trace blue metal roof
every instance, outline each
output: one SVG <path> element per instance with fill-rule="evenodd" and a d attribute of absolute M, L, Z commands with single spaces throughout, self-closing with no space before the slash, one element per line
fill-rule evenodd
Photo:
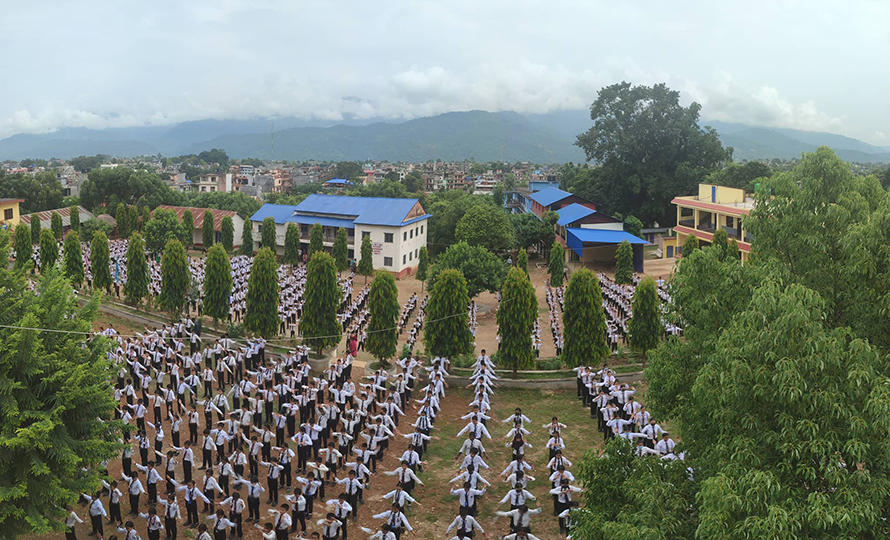
<path fill-rule="evenodd" d="M 325 182 L 326 184 L 345 185 L 353 185 L 353 183 L 345 179 L 339 178 L 335 178 Z"/>
<path fill-rule="evenodd" d="M 312 225 L 315 223 L 319 223 L 324 226 L 335 227 L 342 227 L 353 230 L 354 226 L 353 220 L 295 214 L 296 206 L 290 205 L 264 204 L 259 211 L 251 217 L 251 221 L 256 221 L 261 222 L 267 217 L 272 217 L 277 224 L 291 223 Z"/>
<path fill-rule="evenodd" d="M 529 197 L 543 206 L 547 207 L 563 199 L 572 195 L 573 194 L 554 187 L 550 187 L 531 194 Z"/>
<path fill-rule="evenodd" d="M 596 213 L 596 211 L 587 207 L 581 205 L 577 203 L 573 203 L 556 211 L 559 215 L 558 226 L 565 226 Z"/>
<path fill-rule="evenodd" d="M 572 235 L 579 239 L 581 242 L 618 244 L 625 240 L 632 244 L 649 244 L 646 240 L 637 237 L 627 232 L 623 231 L 604 229 L 574 228 L 567 228 L 567 234 Z"/>
<path fill-rule="evenodd" d="M 332 226 L 347 226 L 341 224 L 347 221 L 353 224 L 361 224 L 398 227 L 424 220 L 432 216 L 427 214 L 405 221 L 406 217 L 418 201 L 417 199 L 361 197 L 313 194 L 297 206 L 266 204 L 251 217 L 251 221 L 261 221 L 266 217 L 273 217 L 277 223 L 295 222 L 300 223 L 321 223 L 322 219 L 331 221 Z M 305 214 L 324 214 L 324 217 Z"/>

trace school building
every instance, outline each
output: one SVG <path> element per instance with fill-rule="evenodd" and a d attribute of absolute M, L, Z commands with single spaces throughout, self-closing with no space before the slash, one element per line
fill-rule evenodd
<path fill-rule="evenodd" d="M 22 199 L 17 199 L 8 198 L 4 199 L 0 199 L 0 229 L 9 230 L 17 226 L 20 221 L 20 210 L 19 205 L 25 201 Z"/>
<path fill-rule="evenodd" d="M 665 256 L 670 257 L 678 254 L 687 237 L 692 234 L 697 237 L 701 246 L 709 246 L 717 229 L 722 228 L 727 234 L 730 241 L 734 239 L 738 244 L 743 265 L 747 260 L 751 251 L 750 236 L 744 228 L 745 219 L 754 205 L 754 199 L 742 189 L 725 187 L 709 184 L 699 184 L 698 195 L 676 197 L 671 201 L 677 208 L 677 224 L 674 228 L 676 239 L 676 246 L 665 244 Z"/>

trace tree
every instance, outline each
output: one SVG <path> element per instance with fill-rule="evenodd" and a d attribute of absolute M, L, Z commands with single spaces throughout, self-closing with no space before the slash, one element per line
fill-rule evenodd
<path fill-rule="evenodd" d="M 357 162 L 346 161 L 342 162 L 335 163 L 334 174 L 334 178 L 340 178 L 353 181 L 363 174 L 363 167 Z"/>
<path fill-rule="evenodd" d="M 332 257 L 323 251 L 317 251 L 310 257 L 307 269 L 306 285 L 304 296 L 303 316 L 300 322 L 300 329 L 304 343 L 320 354 L 327 348 L 334 346 L 339 342 L 342 328 L 337 318 L 337 311 L 342 299 L 342 294 L 337 279 L 336 265 Z"/>
<path fill-rule="evenodd" d="M 138 209 L 134 206 L 129 206 L 127 209 L 128 229 L 131 233 L 139 230 L 139 217 Z"/>
<path fill-rule="evenodd" d="M 616 254 L 616 260 L 615 283 L 623 285 L 627 285 L 632 284 L 634 267 L 633 262 L 633 248 L 627 240 L 623 240 L 619 245 Z"/>
<path fill-rule="evenodd" d="M 64 271 L 65 275 L 70 281 L 73 287 L 79 288 L 84 279 L 84 266 L 80 240 L 78 232 L 71 229 L 65 238 L 64 245 Z"/>
<path fill-rule="evenodd" d="M 429 283 L 431 289 L 434 285 L 440 272 L 447 268 L 459 269 L 467 281 L 468 292 L 472 298 L 483 291 L 497 292 L 500 288 L 507 270 L 505 262 L 486 249 L 480 246 L 469 246 L 465 241 L 448 247 L 444 254 L 439 256 L 431 271 Z"/>
<path fill-rule="evenodd" d="M 550 253 L 550 257 L 548 265 L 548 272 L 550 277 L 549 282 L 551 287 L 560 287 L 563 285 L 565 274 L 565 258 L 563 246 L 560 242 L 554 242 Z"/>
<path fill-rule="evenodd" d="M 126 257 L 127 280 L 124 286 L 124 294 L 126 302 L 129 304 L 138 306 L 144 298 L 148 297 L 149 273 L 145 252 L 145 243 L 140 233 L 136 232 L 132 236 L 129 241 Z"/>
<path fill-rule="evenodd" d="M 248 221 L 244 224 L 242 231 L 242 243 L 240 249 L 240 254 L 248 257 L 252 256 L 254 247 L 253 243 L 252 222 Z"/>
<path fill-rule="evenodd" d="M 234 226 L 232 218 L 229 216 L 224 216 L 221 221 L 221 242 L 224 248 L 227 252 L 231 252 L 233 248 L 234 238 Z"/>
<path fill-rule="evenodd" d="M 460 271 L 456 269 L 443 269 L 436 282 L 430 286 L 430 297 L 426 311 L 427 315 L 424 331 L 424 341 L 428 355 L 455 358 L 464 354 L 470 354 L 473 350 L 473 337 L 469 327 L 469 297 L 467 283 Z"/>
<path fill-rule="evenodd" d="M 144 226 L 148 224 L 152 217 L 152 212 L 148 206 L 143 206 L 141 213 L 141 219 L 140 232 Z M 189 246 L 191 242 L 191 230 L 188 231 L 189 240 Z M 188 248 L 185 243 L 182 244 Z"/>
<path fill-rule="evenodd" d="M 639 237 L 641 236 L 643 227 L 643 223 L 639 219 L 632 215 L 630 215 L 624 218 L 624 230 L 630 234 Z"/>
<path fill-rule="evenodd" d="M 516 267 L 522 269 L 528 276 L 528 255 L 525 249 L 521 248 L 517 257 Z"/>
<path fill-rule="evenodd" d="M 739 260 L 741 259 L 741 254 L 740 249 L 738 243 L 736 239 L 732 239 L 729 245 L 729 256 Z"/>
<path fill-rule="evenodd" d="M 509 218 L 502 208 L 490 204 L 476 205 L 468 210 L 456 225 L 455 238 L 459 241 L 464 241 L 473 246 L 481 246 L 493 251 L 508 249 L 514 244 L 515 240 L 511 223 Z"/>
<path fill-rule="evenodd" d="M 428 277 L 429 257 L 428 251 L 426 246 L 422 246 L 419 250 L 418 261 L 418 265 L 415 277 L 418 280 L 422 282 L 422 292 L 423 290 L 423 286 Z"/>
<path fill-rule="evenodd" d="M 102 231 L 106 236 L 106 237 L 112 234 L 113 228 L 110 223 L 100 219 L 93 218 L 81 223 L 79 230 L 79 233 L 83 242 L 91 242 L 97 232 Z"/>
<path fill-rule="evenodd" d="M 610 352 L 606 339 L 606 325 L 600 285 L 596 275 L 586 268 L 581 268 L 572 274 L 566 289 L 564 313 L 563 317 L 565 341 L 563 356 L 564 363 L 568 366 L 593 365 L 606 359 Z"/>
<path fill-rule="evenodd" d="M 279 291 L 276 255 L 268 248 L 263 247 L 259 250 L 254 260 L 250 276 L 248 280 L 248 289 L 246 299 L 245 329 L 266 338 L 274 337 L 278 333 L 279 323 L 278 315 Z"/>
<path fill-rule="evenodd" d="M 261 227 L 261 247 L 269 248 L 274 254 L 277 248 L 277 238 L 276 225 L 273 217 L 268 217 L 263 220 Z"/>
<path fill-rule="evenodd" d="M 97 231 L 93 236 L 90 251 L 90 257 L 92 276 L 92 284 L 95 289 L 104 289 L 109 292 L 112 285 L 112 278 L 110 270 L 110 260 L 108 239 L 106 235 L 103 231 Z"/>
<path fill-rule="evenodd" d="M 509 218 L 513 227 L 516 247 L 528 249 L 543 243 L 548 244 L 552 243 L 554 235 L 553 229 L 544 222 L 531 213 L 521 213 L 519 214 L 510 214 Z"/>
<path fill-rule="evenodd" d="M 183 231 L 183 227 L 174 211 L 160 208 L 154 212 L 153 217 L 144 228 L 143 232 L 146 246 L 149 251 L 153 253 L 160 253 L 165 247 L 170 240 L 179 240 L 184 236 Z"/>
<path fill-rule="evenodd" d="M 398 290 L 393 276 L 389 271 L 381 270 L 376 273 L 371 285 L 368 297 L 370 316 L 366 346 L 367 350 L 379 360 L 381 368 L 387 368 L 389 364 L 387 360 L 396 354 L 398 338 L 397 324 L 400 311 L 400 305 L 398 301 Z"/>
<path fill-rule="evenodd" d="M 349 267 L 348 252 L 348 233 L 344 227 L 337 228 L 338 229 L 332 250 L 332 255 L 334 258 L 338 272 L 341 272 L 345 270 Z"/>
<path fill-rule="evenodd" d="M 728 236 L 725 230 L 721 228 L 716 231 L 712 238 L 711 248 L 715 248 L 720 250 L 722 258 L 728 256 L 728 250 L 729 246 L 728 241 Z"/>
<path fill-rule="evenodd" d="M 670 202 L 677 194 L 693 193 L 706 176 L 731 159 L 732 151 L 723 148 L 715 130 L 698 126 L 700 105 L 694 102 L 687 107 L 680 106 L 680 94 L 663 84 L 647 87 L 623 82 L 601 89 L 590 110 L 593 127 L 577 137 L 576 145 L 583 149 L 588 160 L 600 164 L 596 169 L 583 168 L 576 171 L 573 184 L 575 194 L 601 203 L 607 213 L 635 214 L 646 224 L 672 224 L 677 217 Z"/>
<path fill-rule="evenodd" d="M 750 161 L 743 164 L 733 162 L 727 163 L 725 167 L 712 172 L 706 179 L 708 183 L 724 186 L 744 189 L 749 192 L 754 192 L 755 185 L 758 180 L 770 177 L 771 173 L 771 169 L 769 165 L 765 163 L 757 161 Z"/>
<path fill-rule="evenodd" d="M 650 277 L 646 277 L 635 288 L 632 305 L 633 315 L 629 322 L 629 340 L 632 347 L 636 350 L 642 352 L 645 364 L 647 352 L 657 346 L 663 330 L 661 322 L 661 314 L 660 303 L 654 280 Z"/>
<path fill-rule="evenodd" d="M 532 332 L 534 323 L 537 317 L 537 301 L 534 290 L 528 276 L 518 268 L 511 268 L 508 273 L 503 285 L 501 299 L 497 313 L 498 335 L 500 339 L 500 346 L 498 352 L 500 365 L 511 368 L 516 379 L 518 370 L 534 367 L 534 356 L 532 344 Z"/>
<path fill-rule="evenodd" d="M 75 205 L 69 208 L 70 230 L 79 230 L 80 222 L 79 207 Z"/>
<path fill-rule="evenodd" d="M 116 214 L 116 225 L 118 238 L 124 239 L 129 238 L 130 233 L 129 222 L 129 218 L 126 206 L 122 203 L 117 205 Z"/>
<path fill-rule="evenodd" d="M 52 212 L 51 217 L 51 229 L 54 236 L 57 240 L 61 240 L 63 233 L 63 226 L 61 216 L 56 212 Z"/>
<path fill-rule="evenodd" d="M 31 244 L 37 244 L 40 242 L 41 226 L 41 222 L 38 215 L 32 215 L 30 225 Z"/>
<path fill-rule="evenodd" d="M 171 239 L 166 242 L 161 262 L 161 292 L 157 299 L 158 306 L 169 311 L 172 319 L 178 318 L 188 298 L 188 292 L 190 281 L 189 264 L 184 247 L 178 239 Z"/>
<path fill-rule="evenodd" d="M 40 247 L 40 259 L 41 263 L 40 270 L 41 273 L 46 273 L 49 269 L 54 268 L 58 259 L 59 249 L 57 242 L 51 230 L 41 230 Z"/>
<path fill-rule="evenodd" d="M 404 184 L 406 191 L 413 193 L 424 190 L 425 184 L 422 174 L 416 170 L 412 170 L 406 174 L 402 183 Z"/>
<path fill-rule="evenodd" d="M 0 174 L 3 180 L 0 184 L 0 198 L 23 199 L 20 208 L 22 214 L 29 214 L 63 207 L 63 197 L 61 184 L 54 171 L 46 171 L 37 173 L 26 173 Z"/>
<path fill-rule="evenodd" d="M 218 327 L 218 321 L 227 319 L 229 315 L 229 299 L 232 292 L 233 282 L 231 265 L 225 250 L 221 245 L 213 245 L 209 251 L 206 259 L 203 303 L 204 307 L 204 313 L 214 319 L 214 324 Z"/>
<path fill-rule="evenodd" d="M 191 210 L 186 209 L 181 216 L 182 234 L 181 240 L 185 248 L 187 249 L 191 248 L 193 244 L 194 224 L 194 218 Z"/>
<path fill-rule="evenodd" d="M 436 246 L 450 246 L 456 242 L 455 233 L 457 224 L 469 209 L 479 205 L 485 205 L 490 204 L 485 197 L 477 197 L 458 190 L 452 190 L 432 195 L 430 204 L 424 206 L 432 216 L 428 224 L 428 238 L 433 250 L 436 251 Z"/>
<path fill-rule="evenodd" d="M 169 187 L 157 174 L 144 170 L 136 170 L 126 167 L 116 167 L 114 168 L 101 168 L 90 171 L 88 178 L 81 186 L 80 194 L 81 204 L 88 209 L 93 209 L 102 205 L 107 205 L 114 201 L 129 205 L 136 205 L 141 199 L 145 205 L 154 208 L 162 204 L 175 202 L 176 195 Z M 135 230 L 135 224 L 131 224 L 129 231 Z"/>
<path fill-rule="evenodd" d="M 324 251 L 323 240 L 324 236 L 322 224 L 316 223 L 312 227 L 310 231 L 309 256 L 319 251 Z"/>
<path fill-rule="evenodd" d="M 505 201 L 505 190 L 502 184 L 498 183 L 492 190 L 491 194 L 493 202 L 496 207 L 503 208 Z"/>
<path fill-rule="evenodd" d="M 689 234 L 686 238 L 682 247 L 682 253 L 683 257 L 689 257 L 695 251 L 699 249 L 699 243 L 698 238 L 694 235 Z"/>
<path fill-rule="evenodd" d="M 213 245 L 215 236 L 214 217 L 212 210 L 206 210 L 204 213 L 202 227 L 202 240 L 203 248 L 205 252 Z"/>
<path fill-rule="evenodd" d="M 298 226 L 294 223 L 287 223 L 284 247 L 284 252 L 282 260 L 282 264 L 293 265 L 299 264 L 300 259 L 300 255 L 299 251 L 300 247 L 300 232 Z"/>
<path fill-rule="evenodd" d="M 15 227 L 15 268 L 20 269 L 25 268 L 28 262 L 32 260 L 33 254 L 33 246 L 31 242 L 31 236 L 29 226 L 22 222 Z"/>
<path fill-rule="evenodd" d="M 108 358 L 109 342 L 104 336 L 86 341 L 85 334 L 93 331 L 92 323 L 98 309 L 98 299 L 91 299 L 81 308 L 69 283 L 55 271 L 48 271 L 38 280 L 35 291 L 31 291 L 24 275 L 4 269 L 0 268 L 0 295 L 4 327 L 0 329 L 0 383 L 6 389 L 0 398 L 0 424 L 3 430 L 3 451 L 0 463 L 5 488 L 0 513 L 3 537 L 14 538 L 28 534 L 40 535 L 65 529 L 66 504 L 74 505 L 81 492 L 95 493 L 99 486 L 103 461 L 112 459 L 118 452 L 119 423 L 112 419 L 116 406 L 108 385 L 117 369 Z M 0 259 L 8 261 L 9 245 L 7 234 L 0 231 Z M 57 332 L 44 332 L 27 328 L 52 328 Z"/>
<path fill-rule="evenodd" d="M 360 257 L 357 269 L 359 274 L 366 277 L 371 275 L 373 272 L 373 257 L 370 236 L 368 235 L 362 238 Z"/>

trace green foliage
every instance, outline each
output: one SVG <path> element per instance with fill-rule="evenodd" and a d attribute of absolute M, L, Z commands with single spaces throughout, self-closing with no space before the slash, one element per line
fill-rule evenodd
<path fill-rule="evenodd" d="M 212 210 L 205 210 L 202 225 L 202 245 L 205 252 L 213 245 L 215 237 L 214 220 L 214 216 Z"/>
<path fill-rule="evenodd" d="M 640 238 L 642 234 L 643 224 L 639 219 L 632 215 L 630 215 L 624 218 L 624 230 L 630 234 L 631 234 Z"/>
<path fill-rule="evenodd" d="M 40 254 L 41 264 L 40 269 L 41 273 L 46 273 L 50 268 L 54 268 L 58 259 L 59 251 L 58 243 L 50 230 L 46 229 L 41 231 L 40 246 Z"/>
<path fill-rule="evenodd" d="M 112 278 L 110 268 L 110 263 L 109 244 L 107 236 L 103 231 L 100 230 L 95 232 L 91 241 L 90 256 L 92 279 L 92 285 L 94 289 L 100 289 L 110 290 L 112 283 Z"/>
<path fill-rule="evenodd" d="M 561 357 L 553 357 L 555 358 L 550 358 L 538 360 L 535 367 L 536 370 L 553 371 L 562 370 L 564 366 Z"/>
<path fill-rule="evenodd" d="M 224 248 L 227 252 L 231 252 L 233 248 L 234 238 L 234 224 L 232 218 L 228 216 L 222 218 L 221 223 L 221 242 Z"/>
<path fill-rule="evenodd" d="M 521 248 L 517 257 L 516 267 L 524 271 L 528 276 L 528 254 L 524 248 Z"/>
<path fill-rule="evenodd" d="M 149 274 L 149 270 L 145 254 L 145 243 L 140 233 L 137 232 L 132 234 L 129 240 L 126 258 L 127 280 L 124 285 L 123 292 L 127 303 L 133 305 L 138 305 L 148 296 Z"/>
<path fill-rule="evenodd" d="M 93 156 L 79 156 L 68 160 L 68 164 L 75 168 L 76 171 L 83 173 L 87 173 L 93 169 L 97 168 L 111 156 L 100 154 Z"/>
<path fill-rule="evenodd" d="M 27 214 L 59 208 L 63 206 L 63 196 L 60 182 L 52 170 L 33 174 L 17 173 L 2 175 L 2 182 L 0 182 L 0 198 L 24 199 L 24 203 L 20 203 L 20 210 L 22 214 Z"/>
<path fill-rule="evenodd" d="M 340 227 L 337 232 L 334 244 L 332 250 L 332 255 L 334 258 L 338 272 L 341 272 L 345 270 L 349 267 L 348 252 L 348 235 L 347 231 L 344 227 Z"/>
<path fill-rule="evenodd" d="M 253 255 L 254 246 L 252 229 L 253 223 L 249 220 L 245 222 L 242 231 L 242 243 L 240 249 L 240 254 L 249 257 Z"/>
<path fill-rule="evenodd" d="M 80 240 L 79 235 L 76 230 L 72 230 L 65 236 L 64 247 L 64 274 L 75 288 L 80 287 L 84 280 L 84 265 Z"/>
<path fill-rule="evenodd" d="M 742 164 L 734 162 L 727 163 L 726 166 L 711 173 L 706 179 L 707 183 L 723 186 L 743 189 L 750 193 L 754 192 L 755 185 L 761 179 L 768 178 L 771 174 L 771 169 L 769 165 L 765 163 L 757 161 L 749 161 Z"/>
<path fill-rule="evenodd" d="M 636 350 L 642 352 L 645 358 L 646 353 L 657 346 L 662 333 L 660 301 L 657 293 L 655 281 L 650 277 L 645 277 L 635 288 L 632 306 L 633 316 L 629 322 L 629 338 L 631 346 Z"/>
<path fill-rule="evenodd" d="M 184 227 L 179 221 L 177 215 L 174 211 L 158 208 L 149 222 L 144 228 L 143 232 L 146 246 L 151 253 L 158 253 L 162 251 L 170 240 L 180 240 L 184 235 Z"/>
<path fill-rule="evenodd" d="M 152 215 L 151 209 L 147 206 L 143 206 L 141 214 L 141 224 L 140 231 L 146 225 L 148 224 L 151 219 Z M 190 245 L 191 238 L 189 238 L 189 243 Z"/>
<path fill-rule="evenodd" d="M 726 231 L 721 228 L 714 233 L 712 241 L 711 247 L 720 250 L 721 256 L 726 257 L 728 254 L 728 250 L 729 246 L 728 241 L 728 235 Z"/>
<path fill-rule="evenodd" d="M 15 268 L 20 269 L 25 268 L 29 261 L 32 261 L 33 255 L 33 246 L 31 242 L 31 236 L 29 226 L 22 222 L 20 222 L 15 229 Z"/>
<path fill-rule="evenodd" d="M 608 357 L 610 350 L 606 341 L 606 323 L 602 303 L 602 296 L 599 282 L 595 274 L 586 268 L 581 268 L 572 274 L 565 293 L 565 304 L 563 317 L 565 342 L 562 358 L 567 366 L 573 367 L 581 365 L 595 365 Z"/>
<path fill-rule="evenodd" d="M 429 288 L 433 288 L 440 272 L 448 268 L 460 270 L 466 280 L 469 294 L 473 297 L 484 291 L 497 292 L 500 288 L 507 270 L 505 263 L 490 251 L 480 246 L 470 246 L 465 241 L 448 247 L 444 254 L 439 256 L 431 271 L 429 281 Z"/>
<path fill-rule="evenodd" d="M 614 279 L 617 284 L 627 285 L 632 283 L 634 267 L 633 262 L 633 249 L 631 245 L 627 240 L 623 240 L 617 249 L 616 256 L 616 269 Z"/>
<path fill-rule="evenodd" d="M 732 239 L 729 245 L 728 255 L 737 259 L 741 259 L 741 254 L 740 249 L 738 243 L 736 239 Z"/>
<path fill-rule="evenodd" d="M 690 234 L 686 238 L 683 245 L 682 250 L 683 257 L 689 257 L 694 252 L 699 249 L 699 243 L 698 239 L 695 235 Z"/>
<path fill-rule="evenodd" d="M 75 205 L 69 208 L 70 230 L 79 230 L 80 222 L 79 207 Z"/>
<path fill-rule="evenodd" d="M 136 170 L 126 167 L 95 169 L 90 172 L 87 180 L 82 184 L 80 193 L 81 203 L 88 209 L 93 209 L 102 205 L 122 203 L 128 205 L 135 205 L 141 200 L 143 204 L 147 205 L 153 208 L 166 203 L 176 203 L 177 194 L 173 192 L 165 182 L 156 174 L 142 169 Z M 132 221 L 129 223 L 130 231 L 137 229 Z"/>
<path fill-rule="evenodd" d="M 203 151 L 198 154 L 198 159 L 208 164 L 216 164 L 224 168 L 228 167 L 229 159 L 225 150 L 214 148 L 209 151 Z"/>
<path fill-rule="evenodd" d="M 366 346 L 367 350 L 380 361 L 381 366 L 386 367 L 388 364 L 387 360 L 395 355 L 398 341 L 397 323 L 400 311 L 400 305 L 398 299 L 398 290 L 393 276 L 389 271 L 381 270 L 376 273 L 371 285 L 368 298 L 370 317 Z"/>
<path fill-rule="evenodd" d="M 424 282 L 428 279 L 429 259 L 429 254 L 426 246 L 422 246 L 419 250 L 417 271 L 415 276 L 417 280 Z"/>
<path fill-rule="evenodd" d="M 130 233 L 129 224 L 129 220 L 126 206 L 122 203 L 117 205 L 115 217 L 116 223 L 116 234 L 119 239 L 124 239 L 129 238 Z"/>
<path fill-rule="evenodd" d="M 226 319 L 229 314 L 229 299 L 233 286 L 232 269 L 226 252 L 222 245 L 213 245 L 207 255 L 205 269 L 204 292 L 203 304 L 205 313 L 216 321 Z"/>
<path fill-rule="evenodd" d="M 277 335 L 279 324 L 278 312 L 279 298 L 279 291 L 276 255 L 269 248 L 261 248 L 254 259 L 248 283 L 248 289 L 246 297 L 246 312 L 244 326 L 247 331 L 255 333 L 267 339 Z"/>
<path fill-rule="evenodd" d="M 80 224 L 79 233 L 83 242 L 91 242 L 97 232 L 103 232 L 107 237 L 112 233 L 113 227 L 107 222 L 103 220 L 94 218 Z"/>
<path fill-rule="evenodd" d="M 243 219 L 247 220 L 261 208 L 262 203 L 256 199 L 240 192 L 191 192 L 189 193 L 173 193 L 177 196 L 184 196 L 185 200 L 177 201 L 177 205 L 232 211 L 236 212 Z"/>
<path fill-rule="evenodd" d="M 412 170 L 406 174 L 402 182 L 408 192 L 412 193 L 424 190 L 425 182 L 420 172 L 416 170 Z"/>
<path fill-rule="evenodd" d="M 282 264 L 295 265 L 300 262 L 300 255 L 299 251 L 300 245 L 300 234 L 299 227 L 294 223 L 287 223 L 284 247 L 284 252 L 282 260 Z"/>
<path fill-rule="evenodd" d="M 505 201 L 505 189 L 503 185 L 499 183 L 492 189 L 491 195 L 493 203 L 496 207 L 503 208 Z"/>
<path fill-rule="evenodd" d="M 364 236 L 362 239 L 360 255 L 360 259 L 358 265 L 357 270 L 360 275 L 367 276 L 371 275 L 373 272 L 373 256 L 370 236 Z"/>
<path fill-rule="evenodd" d="M 432 216 L 428 221 L 428 238 L 434 252 L 442 251 L 441 246 L 450 246 L 456 242 L 455 232 L 457 224 L 469 209 L 479 205 L 490 205 L 490 201 L 487 197 L 470 195 L 462 191 L 454 190 L 436 194 L 430 197 L 429 207 L 425 207 Z"/>
<path fill-rule="evenodd" d="M 263 220 L 261 228 L 261 247 L 267 247 L 273 254 L 276 253 L 277 245 L 277 238 L 276 225 L 273 217 L 268 217 Z"/>
<path fill-rule="evenodd" d="M 54 236 L 57 240 L 61 240 L 63 233 L 63 225 L 61 217 L 58 213 L 54 211 L 51 215 L 51 229 Z"/>
<path fill-rule="evenodd" d="M 429 355 L 455 358 L 461 355 L 473 353 L 473 337 L 469 327 L 469 298 L 467 283 L 460 271 L 455 269 L 442 269 L 435 283 L 430 285 L 430 297 L 426 310 L 427 315 L 424 331 L 424 344 Z"/>
<path fill-rule="evenodd" d="M 340 341 L 341 331 L 341 326 L 336 316 L 338 308 L 342 299 L 342 293 L 337 280 L 336 266 L 333 257 L 321 250 L 312 254 L 308 262 L 306 285 L 304 296 L 303 316 L 300 322 L 300 330 L 303 336 L 303 341 L 314 350 L 320 353 L 325 349 L 334 346 Z"/>
<path fill-rule="evenodd" d="M 37 215 L 32 217 L 30 224 L 31 244 L 38 244 L 40 241 L 41 226 L 41 222 Z"/>
<path fill-rule="evenodd" d="M 157 299 L 158 306 L 169 311 L 173 319 L 178 318 L 187 300 L 190 279 L 189 266 L 185 249 L 179 240 L 171 239 L 166 243 L 161 262 L 161 292 Z"/>
<path fill-rule="evenodd" d="M 139 212 L 136 206 L 129 206 L 127 209 L 128 221 L 129 219 L 128 226 L 131 233 L 140 230 L 139 225 L 139 219 L 140 217 Z"/>
<path fill-rule="evenodd" d="M 553 229 L 544 222 L 531 213 L 521 213 L 517 214 L 510 214 L 509 218 L 513 227 L 514 235 L 516 240 L 514 244 L 518 247 L 527 249 L 542 243 L 548 244 L 553 241 L 554 234 Z"/>
<path fill-rule="evenodd" d="M 549 282 L 551 287 L 560 287 L 563 285 L 565 276 L 565 255 L 563 247 L 560 242 L 554 242 L 550 254 L 550 259 L 548 265 L 548 272 L 550 277 Z"/>
<path fill-rule="evenodd" d="M 408 192 L 404 184 L 384 179 L 379 182 L 375 182 L 368 185 L 359 185 L 351 187 L 347 193 L 349 195 L 367 197 L 396 198 L 406 198 L 414 196 Z"/>
<path fill-rule="evenodd" d="M 193 244 L 194 224 L 194 218 L 191 210 L 185 210 L 182 215 L 181 220 L 182 227 L 181 234 L 181 240 L 186 249 L 191 248 Z"/>
<path fill-rule="evenodd" d="M 309 256 L 317 252 L 324 251 L 323 240 L 324 236 L 322 224 L 316 223 L 312 227 L 310 231 Z"/>
<path fill-rule="evenodd" d="M 510 268 L 502 288 L 502 296 L 497 312 L 498 334 L 500 338 L 499 356 L 502 366 L 512 368 L 515 377 L 517 370 L 534 367 L 534 355 L 532 345 L 532 331 L 534 322 L 537 316 L 537 301 L 534 290 L 527 274 L 518 268 Z"/>
<path fill-rule="evenodd" d="M 455 237 L 458 241 L 466 242 L 472 246 L 481 246 L 493 251 L 508 249 L 515 243 L 515 239 L 510 219 L 501 207 L 497 207 L 490 204 L 480 204 L 469 209 L 457 223 L 455 230 Z"/>
<path fill-rule="evenodd" d="M 342 161 L 335 164 L 334 173 L 333 178 L 342 178 L 350 181 L 354 181 L 363 174 L 363 169 L 360 163 L 352 161 Z"/>
<path fill-rule="evenodd" d="M 576 195 L 602 203 L 605 212 L 638 215 L 643 223 L 672 224 L 677 215 L 670 201 L 678 194 L 695 192 L 698 183 L 724 163 L 730 161 L 732 152 L 722 147 L 715 130 L 698 126 L 700 104 L 693 103 L 687 107 L 680 106 L 680 94 L 663 84 L 647 87 L 623 82 L 601 89 L 589 112 L 594 125 L 586 132 L 578 136 L 576 144 L 584 150 L 587 158 L 600 164 L 596 169 L 580 169 L 576 171 L 572 187 Z"/>

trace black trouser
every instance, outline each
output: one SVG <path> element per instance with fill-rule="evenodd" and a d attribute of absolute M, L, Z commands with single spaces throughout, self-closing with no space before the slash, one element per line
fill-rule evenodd
<path fill-rule="evenodd" d="M 273 504 L 278 505 L 278 500 L 279 478 L 268 478 L 268 483 L 269 497 Z"/>
<path fill-rule="evenodd" d="M 122 458 L 122 470 L 124 474 L 128 476 L 132 476 L 132 458 Z"/>
<path fill-rule="evenodd" d="M 160 529 L 153 530 L 149 529 L 147 532 L 148 539 L 151 540 L 159 540 L 160 536 Z"/>
<path fill-rule="evenodd" d="M 243 517 L 241 513 L 230 512 L 229 520 L 236 524 L 235 531 L 235 535 L 240 539 L 243 535 L 243 529 L 242 525 Z"/>
<path fill-rule="evenodd" d="M 183 475 L 184 481 L 182 482 L 186 484 L 192 480 L 192 461 L 183 461 Z"/>
<path fill-rule="evenodd" d="M 206 468 L 213 465 L 212 450 L 204 448 L 202 450 L 202 456 L 203 460 L 202 464 L 202 468 Z"/>
<path fill-rule="evenodd" d="M 129 494 L 129 500 L 132 514 L 137 514 L 139 506 L 139 494 Z"/>
<path fill-rule="evenodd" d="M 197 444 L 198 440 L 198 424 L 194 424 L 190 423 L 189 426 L 189 441 L 193 444 Z"/>
<path fill-rule="evenodd" d="M 358 505 L 357 494 L 349 494 L 347 493 L 345 498 L 352 508 L 352 512 L 353 522 L 357 522 Z M 344 526 L 345 529 L 345 523 Z"/>
<path fill-rule="evenodd" d="M 292 466 L 290 461 L 283 465 L 283 469 L 281 472 L 283 479 L 282 483 L 287 487 L 290 488 L 292 484 Z"/>
<path fill-rule="evenodd" d="M 120 523 L 123 523 L 121 512 L 120 502 L 115 503 L 109 503 L 109 521 Z"/>
<path fill-rule="evenodd" d="M 169 540 L 177 540 L 177 522 L 176 518 L 165 517 L 165 526 L 166 534 L 165 538 Z"/>
<path fill-rule="evenodd" d="M 75 531 L 74 527 L 69 527 L 67 531 L 66 529 L 65 536 L 66 540 L 77 540 Z"/>
<path fill-rule="evenodd" d="M 187 520 L 185 524 L 194 524 L 196 527 L 199 523 L 199 518 L 197 504 L 197 500 L 190 501 L 186 501 Z"/>
<path fill-rule="evenodd" d="M 148 499 L 149 504 L 157 504 L 157 483 L 148 483 L 147 485 Z"/>
<path fill-rule="evenodd" d="M 258 461 L 255 456 L 251 454 L 248 459 L 249 463 L 249 468 L 250 474 L 254 476 L 258 476 Z"/>
<path fill-rule="evenodd" d="M 301 531 L 304 535 L 306 531 L 306 511 L 300 511 L 296 510 L 296 506 L 295 504 L 292 513 L 292 527 L 291 532 L 296 532 L 297 528 L 297 523 L 299 522 L 301 527 Z"/>
<path fill-rule="evenodd" d="M 92 527 L 92 532 L 93 532 L 100 536 L 104 536 L 104 532 L 102 520 L 102 515 L 100 514 L 98 515 L 90 515 L 90 519 Z"/>
<path fill-rule="evenodd" d="M 254 519 L 258 521 L 260 518 L 260 501 L 258 497 L 248 497 L 247 501 L 247 505 L 249 514 L 249 519 L 253 520 Z"/>

